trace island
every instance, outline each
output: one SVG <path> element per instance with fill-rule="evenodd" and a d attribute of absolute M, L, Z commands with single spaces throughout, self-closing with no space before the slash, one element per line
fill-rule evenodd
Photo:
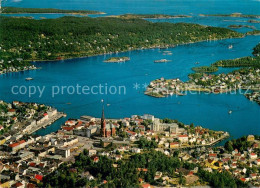
<path fill-rule="evenodd" d="M 260 30 L 252 30 L 254 31 L 250 31 L 246 32 L 246 35 L 260 35 Z"/>
<path fill-rule="evenodd" d="M 202 92 L 218 94 L 221 93 L 227 93 L 241 89 L 244 90 L 251 90 L 260 91 L 260 68 L 244 68 L 244 69 L 240 69 L 227 74 L 217 74 L 219 75 L 200 73 L 194 73 L 189 75 L 190 79 L 186 82 L 183 82 L 177 78 L 178 79 L 168 79 L 162 78 L 152 81 L 146 89 L 145 94 L 150 96 L 159 98 L 164 97 L 171 95 L 181 95 L 181 96 L 185 95 L 189 92 L 195 91 L 199 93 Z"/>
<path fill-rule="evenodd" d="M 227 27 L 234 29 L 247 28 L 254 29 L 255 31 L 256 27 L 255 26 L 245 25 L 240 25 L 232 24 L 234 25 L 230 25 Z"/>
<path fill-rule="evenodd" d="M 82 15 L 95 14 L 105 14 L 105 13 L 97 11 L 85 10 L 64 10 L 60 9 L 46 8 L 30 8 L 12 7 L 1 7 L 1 13 L 4 14 L 78 14 Z"/>
<path fill-rule="evenodd" d="M 260 15 L 253 15 L 238 13 L 233 13 L 231 14 L 201 14 L 198 16 L 206 16 L 221 17 L 233 17 L 248 18 L 260 18 Z"/>
<path fill-rule="evenodd" d="M 260 64 L 259 49 L 260 43 L 254 49 L 255 57 L 248 57 L 240 58 L 232 60 L 221 60 L 214 63 L 211 66 L 195 67 L 192 69 L 198 73 L 193 73 L 189 75 L 189 80 L 185 82 L 182 81 L 177 78 L 173 79 L 167 79 L 163 78 L 157 79 L 151 82 L 146 89 L 145 94 L 150 96 L 159 98 L 168 96 L 177 95 L 181 96 L 185 95 L 189 92 L 195 91 L 199 93 L 202 92 L 219 94 L 217 93 L 227 93 L 238 90 L 246 90 L 245 95 L 250 98 L 251 94 L 247 95 L 249 90 L 252 91 L 260 91 Z M 232 71 L 231 73 L 223 74 L 205 74 L 205 72 L 209 71 L 217 70 L 217 67 L 245 67 L 238 70 Z M 256 93 L 252 99 L 258 97 L 257 93 Z"/>
<path fill-rule="evenodd" d="M 158 14 L 125 14 L 121 15 L 109 16 L 107 17 L 112 17 L 126 19 L 165 19 L 182 18 L 190 18 L 193 16 L 183 15 L 174 15 Z"/>
<path fill-rule="evenodd" d="M 130 61 L 130 58 L 128 57 L 123 56 L 125 57 L 112 57 L 105 60 L 104 62 L 109 63 L 119 63 L 127 61 Z"/>
<path fill-rule="evenodd" d="M 233 31 L 225 28 L 221 28 L 185 23 L 155 23 L 142 19 L 126 19 L 106 17 L 93 18 L 68 16 L 55 19 L 46 19 L 40 20 L 21 18 L 17 18 L 2 16 L 0 18 L 1 25 L 0 30 L 0 57 L 1 65 L 0 70 L 2 73 L 14 70 L 22 70 L 26 67 L 31 66 L 30 61 L 56 61 L 73 58 L 115 53 L 139 49 L 156 48 L 165 48 L 178 45 L 208 40 L 214 40 L 239 37 L 244 37 L 244 34 Z"/>
<path fill-rule="evenodd" d="M 260 21 L 256 20 L 248 20 L 249 23 L 260 23 Z"/>
<path fill-rule="evenodd" d="M 192 69 L 193 71 L 202 73 L 205 72 L 203 73 L 208 73 L 217 72 L 218 71 L 218 67 L 214 66 L 203 66 L 199 67 L 193 67 Z"/>

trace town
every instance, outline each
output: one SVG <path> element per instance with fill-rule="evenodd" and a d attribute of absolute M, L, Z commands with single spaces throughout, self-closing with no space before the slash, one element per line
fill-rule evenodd
<path fill-rule="evenodd" d="M 243 69 L 237 70 L 227 74 L 222 73 L 217 75 L 213 74 L 198 73 L 190 74 L 189 77 L 190 78 L 187 82 L 183 82 L 177 78 L 178 79 L 168 79 L 162 78 L 152 81 L 146 90 L 145 94 L 155 97 L 164 97 L 170 95 L 186 95 L 188 91 L 193 92 L 191 91 L 199 92 L 216 93 L 214 94 L 223 93 L 229 93 L 233 91 L 242 90 L 246 91 L 251 90 L 256 91 L 260 90 L 260 69 L 254 68 L 247 69 Z"/>
<path fill-rule="evenodd" d="M 54 183 L 49 181 L 52 173 L 69 164 L 76 165 L 79 157 L 86 155 L 95 164 L 102 163 L 104 156 L 113 162 L 113 168 L 117 168 L 121 161 L 127 161 L 136 155 L 150 154 L 150 152 L 159 152 L 164 157 L 174 157 L 185 166 L 174 169 L 174 175 L 157 170 L 152 182 L 148 181 L 145 175 L 149 169 L 140 167 L 139 171 L 143 171 L 138 176 L 139 186 L 148 187 L 153 184 L 177 186 L 178 185 L 206 185 L 207 181 L 198 174 L 228 171 L 238 181 L 249 183 L 253 185 L 259 185 L 259 174 L 257 166 L 260 166 L 259 151 L 260 140 L 251 135 L 246 138 L 246 142 L 250 142 L 247 148 L 237 148 L 233 148 L 232 143 L 229 143 L 228 151 L 225 147 L 211 147 L 230 136 L 227 132 L 210 130 L 193 124 L 186 125 L 176 120 L 166 119 L 159 119 L 151 115 L 146 114 L 142 116 L 134 115 L 128 118 L 118 119 L 113 119 L 105 118 L 105 110 L 103 106 L 101 119 L 89 116 L 82 116 L 78 119 L 70 119 L 65 122 L 57 132 L 42 136 L 30 134 L 36 130 L 35 126 L 42 128 L 51 118 L 53 122 L 63 114 L 50 107 L 33 103 L 24 103 L 15 101 L 11 104 L 1 101 L 1 120 L 4 130 L 1 137 L 0 143 L 1 150 L 0 154 L 1 158 L 0 168 L 1 178 L 1 187 L 34 187 L 48 184 L 55 187 Z M 105 178 L 98 177 L 90 171 L 85 172 L 84 181 L 97 183 L 97 185 L 109 185 L 113 181 Z M 68 167 L 74 173 L 78 173 L 77 169 Z M 193 169 L 185 167 L 191 163 Z M 12 132 L 14 128 L 16 134 Z"/>
<path fill-rule="evenodd" d="M 251 92 L 253 93 L 249 93 L 245 95 L 249 100 L 257 102 L 259 105 L 260 103 L 260 92 Z"/>
<path fill-rule="evenodd" d="M 17 101 L 13 101 L 12 103 L 7 103 L 1 100 L 0 101 L 0 134 L 5 138 L 1 140 L 6 140 L 6 138 L 10 138 L 12 136 L 17 136 L 21 135 L 30 134 L 34 132 L 51 124 L 65 115 L 65 114 L 57 111 L 57 109 L 47 106 L 43 104 L 31 103 L 25 103 Z"/>
<path fill-rule="evenodd" d="M 33 65 L 29 65 L 29 66 L 22 65 L 18 67 L 13 66 L 3 67 L 4 60 L 3 60 L 1 61 L 0 62 L 0 75 L 3 74 L 14 72 L 19 72 L 29 70 L 35 70 L 38 68 Z M 12 62 L 7 62 L 10 63 Z"/>

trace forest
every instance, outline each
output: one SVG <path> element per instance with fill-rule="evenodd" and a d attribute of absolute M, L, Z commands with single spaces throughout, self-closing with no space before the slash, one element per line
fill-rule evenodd
<path fill-rule="evenodd" d="M 209 27 L 196 24 L 180 23 L 154 23 L 141 19 L 125 19 L 102 17 L 98 18 L 80 17 L 67 16 L 55 19 L 50 19 L 38 20 L 22 18 L 17 18 L 1 16 L 0 21 L 1 25 L 0 30 L 0 40 L 1 56 L 3 61 L 3 67 L 9 67 L 8 61 L 13 62 L 18 58 L 23 60 L 18 63 L 27 63 L 29 61 L 59 60 L 77 57 L 84 57 L 109 53 L 127 51 L 137 49 L 174 46 L 178 44 L 182 44 L 206 40 L 214 40 L 226 38 L 243 37 L 244 35 L 225 28 Z"/>
<path fill-rule="evenodd" d="M 99 14 L 102 13 L 97 11 L 83 10 L 64 10 L 60 9 L 46 8 L 29 8 L 11 7 L 2 7 L 2 13 L 9 14 L 15 14 L 32 13 L 56 13 L 73 14 Z"/>
<path fill-rule="evenodd" d="M 218 61 L 213 64 L 212 65 L 212 66 L 221 67 L 251 67 L 260 68 L 260 57 L 252 57 L 248 56 L 248 57 L 239 58 L 230 60 L 222 60 Z"/>
<path fill-rule="evenodd" d="M 225 145 L 225 149 L 229 151 L 230 152 L 236 149 L 241 152 L 245 150 L 252 145 L 251 143 L 247 141 L 246 137 L 242 137 L 242 138 L 235 140 L 231 140 L 226 142 Z"/>
<path fill-rule="evenodd" d="M 260 30 L 252 30 L 254 31 L 250 31 L 246 32 L 246 35 L 260 35 Z"/>
<path fill-rule="evenodd" d="M 253 57 L 249 56 L 240 58 L 225 60 L 220 60 L 214 63 L 209 66 L 193 67 L 192 70 L 198 73 L 209 73 L 218 71 L 218 67 L 245 67 L 260 68 L 260 59 L 259 55 L 260 51 L 260 43 L 253 48 L 253 50 L 252 54 L 254 55 Z M 196 75 L 195 73 L 193 76 Z"/>
<path fill-rule="evenodd" d="M 176 184 L 181 184 L 185 185 L 185 181 L 182 173 L 176 173 L 176 169 L 183 168 L 188 170 L 192 170 L 198 165 L 180 161 L 178 157 L 168 156 L 160 152 L 152 150 L 141 154 L 134 154 L 129 156 L 129 159 L 116 161 L 103 156 L 99 156 L 99 162 L 94 163 L 92 158 L 88 156 L 88 151 L 84 149 L 84 152 L 79 154 L 76 158 L 75 163 L 70 166 L 66 164 L 61 165 L 58 170 L 43 178 L 43 183 L 38 186 L 45 187 L 53 186 L 51 187 L 84 187 L 82 186 L 93 187 L 97 186 L 100 187 L 139 187 L 139 182 L 140 178 L 153 185 L 159 185 L 160 180 L 156 181 L 154 180 L 157 170 L 170 177 L 177 177 L 181 180 Z M 205 185 L 207 184 L 216 187 L 240 187 L 244 185 L 241 181 L 235 179 L 228 173 L 222 173 L 215 171 L 211 173 L 205 171 L 199 167 L 197 175 L 201 178 L 200 182 Z M 88 172 L 96 178 L 90 181 L 83 175 Z M 106 184 L 102 183 L 106 180 Z M 145 171 L 141 169 L 146 169 Z"/>
<path fill-rule="evenodd" d="M 258 56 L 259 56 L 260 52 L 260 43 L 254 47 L 253 50 L 253 55 Z"/>
<path fill-rule="evenodd" d="M 218 67 L 214 66 L 203 66 L 199 67 L 193 67 L 192 70 L 196 72 L 204 73 L 208 73 L 217 72 L 218 71 Z"/>
<path fill-rule="evenodd" d="M 236 149 L 241 152 L 248 150 L 246 149 L 252 146 L 252 142 L 247 141 L 247 137 L 245 136 L 242 137 L 237 139 L 233 139 L 226 142 L 224 146 L 226 150 L 230 152 Z M 254 136 L 256 140 L 260 140 L 260 137 L 258 135 L 254 135 Z"/>

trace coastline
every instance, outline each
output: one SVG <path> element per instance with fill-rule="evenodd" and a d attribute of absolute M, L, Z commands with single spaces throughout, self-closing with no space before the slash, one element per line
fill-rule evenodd
<path fill-rule="evenodd" d="M 27 60 L 25 61 L 34 62 L 43 62 L 41 63 L 48 62 L 56 62 L 69 60 L 80 59 L 91 57 L 107 55 L 110 55 L 120 53 L 135 51 L 145 50 L 154 49 L 173 48 L 179 46 L 191 44 L 196 43 L 198 43 L 210 41 L 217 41 L 229 39 L 237 39 L 246 37 L 248 35 L 243 35 L 242 37 L 226 38 L 217 39 L 213 39 L 209 40 L 209 39 L 197 41 L 195 42 L 191 42 L 176 44 L 172 44 L 161 46 L 157 46 L 145 47 L 130 49 L 123 51 L 114 52 L 108 53 L 103 53 L 91 55 L 85 56 L 74 57 L 70 57 L 62 59 L 56 59 L 50 60 L 52 59 L 42 60 Z"/>
<path fill-rule="evenodd" d="M 186 15 L 163 15 L 149 14 L 145 15 L 133 14 L 125 14 L 121 15 L 110 15 L 105 17 L 109 17 L 113 18 L 128 19 L 135 19 L 133 18 L 140 19 L 167 19 L 184 18 L 192 18 L 192 16 Z M 150 16 L 155 16 L 153 17 L 148 17 Z M 128 16 L 130 17 L 127 17 Z"/>
<path fill-rule="evenodd" d="M 5 75 L 9 73 L 15 73 L 27 71 L 38 70 L 43 69 L 40 67 L 36 67 L 32 68 L 28 68 L 24 70 L 8 71 L 4 73 L 0 73 L 0 77 L 2 75 Z"/>
<path fill-rule="evenodd" d="M 134 49 L 130 49 L 123 51 L 108 53 L 104 53 L 91 55 L 85 56 L 74 57 L 70 57 L 62 59 L 56 59 L 50 60 L 52 59 L 42 60 L 24 60 L 31 63 L 38 62 L 42 63 L 53 62 L 59 62 L 72 60 L 81 59 L 98 56 L 111 55 L 119 53 L 123 53 L 127 52 L 144 50 L 155 49 L 160 49 L 167 48 L 165 49 L 172 48 L 179 46 L 191 44 L 196 43 L 198 43 L 210 41 L 218 41 L 230 39 L 236 39 L 243 38 L 247 36 L 249 36 L 245 34 L 241 37 L 227 38 L 216 39 L 208 40 L 209 39 L 194 42 L 180 43 L 181 44 L 159 46 L 145 47 L 147 48 L 143 47 Z M 0 74 L 0 76 L 8 73 L 12 73 L 26 71 L 28 70 L 22 70 L 20 71 L 11 71 L 4 73 Z M 41 67 L 37 67 L 34 69 L 29 69 L 28 71 L 32 70 L 36 70 L 41 69 Z M 155 97 L 154 95 L 153 97 Z"/>
<path fill-rule="evenodd" d="M 212 147 L 216 145 L 218 143 L 225 140 L 230 137 L 230 134 L 227 132 L 225 132 L 223 136 L 222 136 L 216 140 L 215 140 L 210 143 L 204 145 L 200 144 L 202 145 L 187 146 L 183 146 L 183 147 L 181 146 L 178 148 L 171 149 L 173 150 L 186 149 L 190 149 L 202 147 Z"/>
<path fill-rule="evenodd" d="M 122 46 L 116 46 L 108 47 L 107 49 L 101 50 L 97 48 L 99 50 L 91 50 L 91 48 L 86 48 L 79 44 L 75 44 L 78 49 L 66 50 L 59 50 L 52 53 L 47 52 L 52 52 L 48 45 L 44 51 L 45 55 L 37 56 L 36 55 L 32 56 L 28 56 L 24 61 L 29 62 L 51 62 L 69 60 L 79 58 L 85 58 L 95 56 L 110 54 L 121 52 L 127 52 L 137 50 L 151 49 L 160 48 L 167 48 L 174 47 L 180 45 L 184 45 L 189 44 L 206 41 L 214 41 L 226 39 L 237 38 L 242 38 L 246 36 L 244 34 L 232 31 L 225 28 L 219 28 L 215 27 L 190 24 L 184 25 L 186 24 L 177 24 L 176 28 L 183 27 L 194 27 L 202 29 L 202 34 L 196 34 L 190 33 L 188 38 L 186 37 L 179 39 L 174 39 L 170 41 L 166 40 L 159 41 L 153 40 L 149 42 L 148 40 L 139 42 L 131 46 L 127 45 L 128 43 L 126 42 L 125 46 L 121 47 Z M 65 44 L 61 43 L 58 47 L 59 48 Z M 149 22 L 144 22 L 144 23 L 148 24 L 147 27 L 151 26 L 147 23 Z M 175 28 L 174 25 L 171 24 L 171 27 Z M 96 22 L 92 20 L 89 22 Z M 73 19 L 72 17 L 67 19 Z M 82 20 L 79 20 L 81 24 Z M 123 23 L 128 21 L 122 21 Z M 83 19 L 83 23 L 85 19 Z M 142 23 L 143 21 L 139 21 Z"/>
<path fill-rule="evenodd" d="M 227 17 L 242 18 L 260 18 L 260 15 L 251 15 L 239 13 L 233 13 L 229 14 L 199 14 L 199 16 L 204 17 Z"/>
<path fill-rule="evenodd" d="M 49 120 L 45 122 L 44 121 L 41 125 L 37 125 L 37 127 L 32 128 L 28 133 L 28 134 L 32 134 L 38 131 L 39 130 L 44 129 L 49 126 L 50 126 L 55 122 L 63 117 L 67 116 L 66 115 L 65 113 L 61 112 L 57 112 L 57 115 L 53 116 L 55 117 L 50 117 L 53 118 Z"/>
<path fill-rule="evenodd" d="M 1 15 L 6 15 L 4 14 L 8 15 L 21 14 L 31 14 L 35 15 L 40 14 L 46 14 L 50 15 L 57 14 L 61 14 L 76 15 L 83 15 L 87 16 L 88 15 L 104 15 L 108 13 L 103 12 L 99 12 L 101 13 L 1 13 Z"/>

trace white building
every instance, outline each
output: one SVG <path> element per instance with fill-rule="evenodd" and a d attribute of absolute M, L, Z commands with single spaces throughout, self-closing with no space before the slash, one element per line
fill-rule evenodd
<path fill-rule="evenodd" d="M 165 123 L 160 123 L 160 120 L 157 118 L 155 118 L 152 126 L 151 127 L 152 130 L 155 131 L 169 131 L 171 133 L 177 134 L 179 131 L 179 127 L 177 123 L 173 123 L 169 124 Z"/>
<path fill-rule="evenodd" d="M 55 154 L 60 155 L 65 158 L 69 157 L 70 155 L 70 149 L 69 148 L 59 147 L 61 148 L 56 148 L 55 150 Z"/>
<path fill-rule="evenodd" d="M 257 154 L 255 153 L 250 153 L 249 156 L 250 159 L 257 159 Z"/>
<path fill-rule="evenodd" d="M 147 120 L 151 120 L 154 121 L 154 119 L 155 119 L 153 115 L 145 114 L 140 118 Z"/>
<path fill-rule="evenodd" d="M 188 135 L 179 135 L 178 138 L 180 141 L 181 142 L 188 142 L 189 138 L 188 140 Z"/>

